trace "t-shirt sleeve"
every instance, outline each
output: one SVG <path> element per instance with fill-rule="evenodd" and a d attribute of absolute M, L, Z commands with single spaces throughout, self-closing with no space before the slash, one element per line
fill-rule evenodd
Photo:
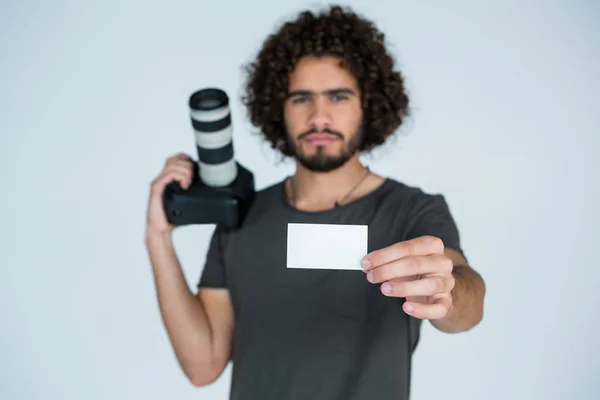
<path fill-rule="evenodd" d="M 459 230 L 446 201 L 443 195 L 439 194 L 430 194 L 422 193 L 415 202 L 408 220 L 408 239 L 429 235 L 437 237 L 443 241 L 445 248 L 450 248 L 459 252 L 464 256 Z"/>
<path fill-rule="evenodd" d="M 202 287 L 215 288 L 227 288 L 226 269 L 224 253 L 225 241 L 225 233 L 218 225 L 213 232 L 205 258 L 204 267 L 197 285 L 199 289 Z"/>

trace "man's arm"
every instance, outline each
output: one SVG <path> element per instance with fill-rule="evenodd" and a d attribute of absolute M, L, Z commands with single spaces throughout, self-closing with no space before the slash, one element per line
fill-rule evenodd
<path fill-rule="evenodd" d="M 452 273 L 455 283 L 451 292 L 452 302 L 447 314 L 444 318 L 430 320 L 433 326 L 442 332 L 451 333 L 456 333 L 469 330 L 476 326 L 483 318 L 484 300 L 486 289 L 484 281 L 480 275 L 472 268 L 468 264 L 466 259 L 458 252 L 452 249 L 445 248 L 444 254 L 453 261 L 453 266 Z"/>
<path fill-rule="evenodd" d="M 221 375 L 230 358 L 234 325 L 234 316 L 229 292 L 225 289 L 201 289 L 196 296 L 191 292 L 186 282 L 174 249 L 171 237 L 166 235 L 150 235 L 145 238 L 155 279 L 155 283 L 159 306 L 164 325 L 181 368 L 192 383 L 196 386 L 203 386 L 211 383 Z"/>

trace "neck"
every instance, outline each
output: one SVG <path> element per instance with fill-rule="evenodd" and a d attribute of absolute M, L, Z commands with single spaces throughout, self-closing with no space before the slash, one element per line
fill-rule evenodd
<path fill-rule="evenodd" d="M 358 154 L 355 154 L 348 162 L 341 167 L 329 172 L 316 172 L 308 170 L 298 163 L 296 171 L 292 179 L 292 194 L 294 205 L 299 208 L 310 209 L 318 209 L 327 208 L 339 201 L 363 179 L 369 170 L 360 162 Z"/>

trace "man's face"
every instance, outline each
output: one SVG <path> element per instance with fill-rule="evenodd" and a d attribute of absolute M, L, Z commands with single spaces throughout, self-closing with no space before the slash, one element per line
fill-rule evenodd
<path fill-rule="evenodd" d="M 284 104 L 284 115 L 287 129 L 286 136 L 291 152 L 304 167 L 310 170 L 326 172 L 342 166 L 357 152 L 362 140 L 362 113 L 359 90 L 355 78 L 346 70 L 339 66 L 339 59 L 331 57 L 306 57 L 300 61 L 290 75 L 289 86 L 289 95 Z"/>

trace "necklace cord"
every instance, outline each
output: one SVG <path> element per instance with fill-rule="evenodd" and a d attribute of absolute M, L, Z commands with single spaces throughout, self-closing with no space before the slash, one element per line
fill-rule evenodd
<path fill-rule="evenodd" d="M 334 202 L 335 207 L 340 207 L 347 199 L 362 183 L 370 174 L 370 169 L 367 165 L 365 173 L 361 179 L 342 197 L 342 199 Z M 289 183 L 289 190 L 290 194 L 288 196 L 288 201 L 293 205 L 295 205 L 295 192 L 293 186 L 293 180 L 290 176 Z"/>

